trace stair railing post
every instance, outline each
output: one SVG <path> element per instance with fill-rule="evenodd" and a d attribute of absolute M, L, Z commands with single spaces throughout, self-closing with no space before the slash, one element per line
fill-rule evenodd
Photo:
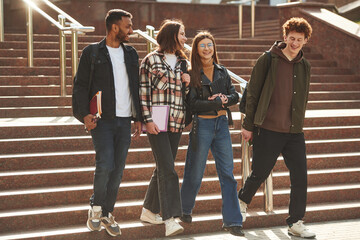
<path fill-rule="evenodd" d="M 250 147 L 248 143 L 248 142 L 245 141 L 243 137 L 241 137 L 241 141 L 242 155 L 241 160 L 242 158 L 242 185 L 243 187 L 247 178 L 250 174 Z M 244 118 L 244 114 L 241 113 L 241 125 L 243 124 Z"/>
<path fill-rule="evenodd" d="M 72 61 L 72 78 L 73 80 L 75 76 L 77 71 L 78 63 L 78 31 L 73 29 L 72 28 L 71 41 Z M 75 27 L 75 24 L 71 24 L 72 27 Z"/>
<path fill-rule="evenodd" d="M 60 58 L 59 56 L 60 64 L 60 96 L 66 96 L 66 39 L 65 32 L 60 29 L 59 30 L 59 44 Z M 65 27 L 65 17 L 61 15 L 58 15 L 59 24 Z"/>
<path fill-rule="evenodd" d="M 238 7 L 238 13 L 239 21 L 238 19 L 239 23 L 239 38 L 242 39 L 242 24 L 243 12 L 243 8 L 242 4 L 239 4 Z"/>
<path fill-rule="evenodd" d="M 273 212 L 273 185 L 272 174 L 272 170 L 271 172 L 267 179 L 265 180 L 264 185 L 264 211 L 268 213 L 271 212 Z"/>
<path fill-rule="evenodd" d="M 27 45 L 28 61 L 28 65 L 29 67 L 33 67 L 33 18 L 32 9 L 28 4 L 26 11 L 26 19 L 27 37 Z"/>
<path fill-rule="evenodd" d="M 254 38 L 255 34 L 255 0 L 252 0 L 251 3 L 251 37 Z"/>
<path fill-rule="evenodd" d="M 3 8 L 4 8 L 3 4 L 3 0 L 0 0 L 0 42 L 3 42 L 4 40 L 4 12 Z"/>
<path fill-rule="evenodd" d="M 150 37 L 155 38 L 155 28 L 153 26 L 147 25 L 146 24 L 146 29 L 147 33 Z M 152 43 L 148 41 L 147 42 L 147 53 L 148 53 L 152 52 L 154 47 Z"/>

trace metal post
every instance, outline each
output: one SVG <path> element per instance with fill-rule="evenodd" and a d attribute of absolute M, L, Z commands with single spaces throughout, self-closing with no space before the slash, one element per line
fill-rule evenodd
<path fill-rule="evenodd" d="M 28 65 L 29 67 L 33 67 L 33 19 L 32 10 L 30 6 L 27 6 L 26 15 L 27 23 L 26 21 L 27 31 L 27 43 L 28 61 Z"/>
<path fill-rule="evenodd" d="M 155 28 L 153 26 L 147 25 L 146 28 L 147 33 L 150 37 L 154 38 L 155 36 Z M 149 53 L 153 51 L 153 47 L 154 48 L 152 43 L 148 41 L 147 42 L 147 52 Z"/>
<path fill-rule="evenodd" d="M 241 4 L 238 6 L 238 10 L 239 24 L 239 37 L 241 40 L 242 36 L 242 24 L 243 10 L 243 6 Z"/>
<path fill-rule="evenodd" d="M 77 30 L 72 30 L 71 41 L 72 60 L 72 78 L 73 80 L 75 76 L 77 71 L 78 63 L 78 34 Z M 74 26 L 74 24 L 70 24 L 73 26 Z"/>
<path fill-rule="evenodd" d="M 251 3 L 251 37 L 254 38 L 255 34 L 255 0 L 252 0 Z"/>
<path fill-rule="evenodd" d="M 244 186 L 246 179 L 250 174 L 250 145 L 249 147 L 248 142 L 245 141 L 243 137 L 241 137 L 242 156 L 241 158 L 242 160 L 242 181 L 243 185 L 241 186 Z M 244 114 L 241 114 L 241 123 L 243 123 L 244 118 Z"/>
<path fill-rule="evenodd" d="M 0 0 L 0 42 L 3 42 L 4 40 L 4 19 L 3 0 Z"/>
<path fill-rule="evenodd" d="M 61 30 L 59 30 L 59 44 L 60 56 L 59 61 L 60 59 L 60 95 L 62 96 L 66 96 L 66 39 L 65 32 Z M 65 26 L 65 17 L 61 15 L 59 15 L 58 18 L 60 25 Z"/>
<path fill-rule="evenodd" d="M 273 210 L 273 187 L 272 174 L 272 170 L 271 172 L 267 179 L 265 180 L 264 185 L 264 211 L 267 212 L 272 212 Z"/>

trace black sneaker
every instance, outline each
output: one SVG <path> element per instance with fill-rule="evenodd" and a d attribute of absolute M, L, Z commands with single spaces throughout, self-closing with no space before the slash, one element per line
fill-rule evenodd
<path fill-rule="evenodd" d="M 242 226 L 235 226 L 225 227 L 224 225 L 223 229 L 226 231 L 227 231 L 231 232 L 229 233 L 236 236 L 245 236 L 245 233 L 243 231 Z"/>
<path fill-rule="evenodd" d="M 192 221 L 192 216 L 191 215 L 183 214 L 180 218 L 181 221 L 185 223 L 191 223 Z"/>

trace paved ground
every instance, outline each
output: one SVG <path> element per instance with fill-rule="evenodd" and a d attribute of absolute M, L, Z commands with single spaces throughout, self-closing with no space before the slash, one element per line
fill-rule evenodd
<path fill-rule="evenodd" d="M 290 239 L 295 240 L 299 240 L 303 238 L 301 238 L 288 236 L 287 229 L 284 225 L 279 227 L 266 228 L 252 229 L 245 229 L 245 237 L 237 237 L 225 232 L 220 232 L 209 234 L 204 234 L 192 235 L 168 238 L 163 238 L 161 239 L 184 240 L 288 240 Z M 311 231 L 316 233 L 317 237 L 315 238 L 318 240 L 360 240 L 360 219 L 355 219 L 353 220 L 349 220 L 326 222 L 306 224 L 306 225 Z"/>

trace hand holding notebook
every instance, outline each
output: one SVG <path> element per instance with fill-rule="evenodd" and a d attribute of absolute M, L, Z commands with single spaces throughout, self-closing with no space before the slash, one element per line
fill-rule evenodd
<path fill-rule="evenodd" d="M 169 111 L 170 107 L 167 105 L 161 105 L 157 106 L 152 106 L 152 119 L 153 121 L 157 126 L 161 133 L 162 132 L 166 132 L 168 128 Z M 144 132 L 148 131 L 146 129 L 146 125 L 144 124 L 142 124 L 142 131 Z"/>

